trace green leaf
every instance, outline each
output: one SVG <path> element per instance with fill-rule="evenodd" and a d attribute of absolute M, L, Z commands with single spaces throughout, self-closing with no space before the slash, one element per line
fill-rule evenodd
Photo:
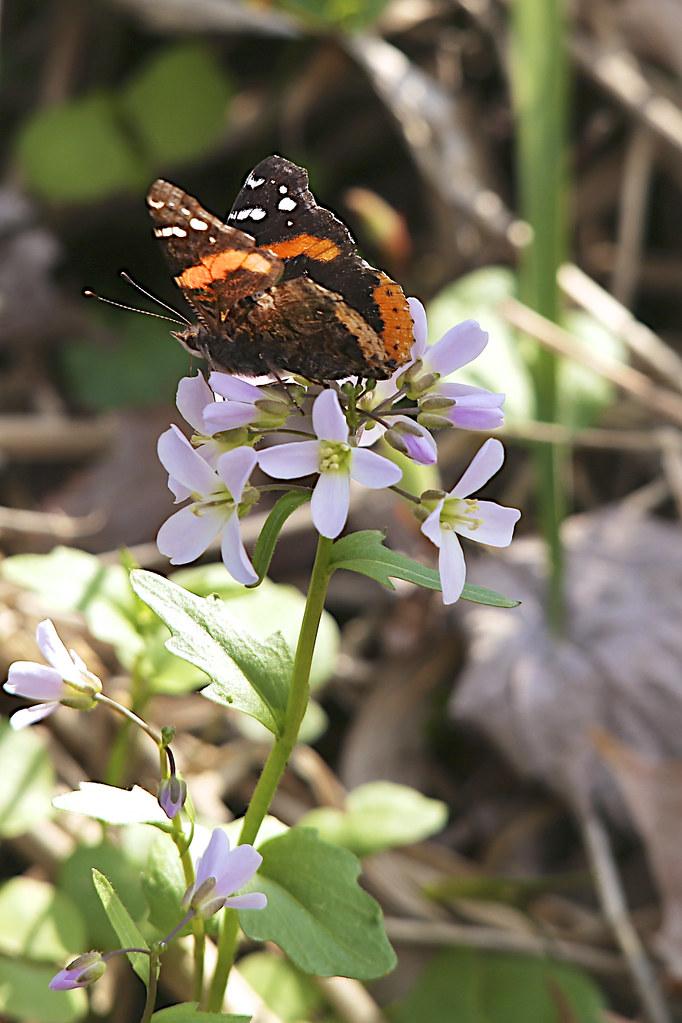
<path fill-rule="evenodd" d="M 86 944 L 86 933 L 82 916 L 73 901 L 48 883 L 27 877 L 16 877 L 0 886 L 0 954 L 33 961 L 62 965 L 63 961 L 83 951 Z"/>
<path fill-rule="evenodd" d="M 52 762 L 39 735 L 27 729 L 14 732 L 6 720 L 0 722 L 0 775 L 2 782 L 0 793 L 0 836 L 13 837 L 23 833 L 42 820 L 52 816 L 51 798 L 55 782 Z"/>
<path fill-rule="evenodd" d="M 113 825 L 148 824 L 170 830 L 172 826 L 168 818 L 161 808 L 155 796 L 136 785 L 131 790 L 119 788 L 101 783 L 80 782 L 78 789 L 53 798 L 53 806 L 60 810 L 80 814 Z"/>
<path fill-rule="evenodd" d="M 184 43 L 165 47 L 154 54 L 126 87 L 121 98 L 122 107 L 145 151 L 154 165 L 190 160 L 201 156 L 216 145 L 226 126 L 231 88 L 217 59 L 207 47 L 193 43 Z"/>
<path fill-rule="evenodd" d="M 323 807 L 311 811 L 299 822 L 301 826 L 315 828 L 323 840 L 345 847 L 359 856 L 369 855 L 376 852 L 418 842 L 442 830 L 447 820 L 448 810 L 445 803 L 424 796 L 413 788 L 388 782 L 380 781 L 362 785 L 348 794 L 345 810 Z"/>
<path fill-rule="evenodd" d="M 280 633 L 276 633 L 263 642 L 248 634 L 228 613 L 223 602 L 218 599 L 197 597 L 178 585 L 151 572 L 136 570 L 131 575 L 131 582 L 136 593 L 161 619 L 171 631 L 172 637 L 167 642 L 167 649 L 205 671 L 214 682 L 203 693 L 207 698 L 242 711 L 258 720 L 274 734 L 278 734 L 283 724 L 292 665 L 291 654 Z"/>
<path fill-rule="evenodd" d="M 290 962 L 281 956 L 266 952 L 255 952 L 239 960 L 240 973 L 282 1023 L 300 1023 L 300 1021 L 318 1019 L 325 1006 L 325 1002 L 319 989 L 311 978 L 299 970 Z"/>
<path fill-rule="evenodd" d="M 0 1015 L 2 1019 L 25 1020 L 38 1020 L 42 1023 L 73 1023 L 87 1015 L 88 1009 L 87 994 L 82 990 L 56 992 L 49 990 L 48 984 L 57 971 L 53 966 L 32 963 L 0 956 Z"/>
<path fill-rule="evenodd" d="M 266 580 L 256 588 L 248 588 L 234 582 L 221 562 L 183 570 L 172 574 L 171 580 L 200 596 L 217 595 L 227 602 L 227 610 L 232 618 L 258 639 L 267 640 L 275 621 L 293 656 L 295 652 L 305 607 L 305 598 L 296 587 Z M 340 639 L 340 631 L 333 617 L 325 610 L 321 619 L 314 651 L 310 682 L 312 690 L 317 688 L 331 677 L 335 669 Z"/>
<path fill-rule="evenodd" d="M 279 498 L 269 513 L 256 543 L 253 553 L 252 563 L 261 583 L 267 574 L 281 530 L 291 514 L 311 498 L 311 493 L 304 491 L 290 491 Z"/>
<path fill-rule="evenodd" d="M 538 1023 L 559 1023 L 566 1018 L 565 1008 L 569 1007 L 575 1023 L 600 1023 L 606 1006 L 600 992 L 587 975 L 574 968 L 539 958 L 475 950 L 468 948 L 453 948 L 444 951 L 433 959 L 405 1000 L 393 1007 L 390 1016 L 393 1023 L 414 1023 L 421 1020 L 431 1023 L 482 1023 L 517 1023 L 521 1019 Z"/>
<path fill-rule="evenodd" d="M 388 0 L 277 0 L 277 7 L 282 10 L 301 19 L 303 23 L 319 29 L 332 28 L 352 31 L 364 28 L 372 24 L 379 16 L 387 4 Z"/>
<path fill-rule="evenodd" d="M 93 884 L 108 918 L 121 943 L 121 947 L 135 947 L 148 949 L 148 945 L 139 929 L 118 896 L 111 883 L 104 874 L 93 868 L 92 873 Z M 149 980 L 149 957 L 141 953 L 128 953 L 128 958 L 134 970 L 147 987 Z"/>
<path fill-rule="evenodd" d="M 96 868 L 107 876 L 118 890 L 125 891 L 127 907 L 135 920 L 140 921 L 146 912 L 146 904 L 142 890 L 139 866 L 123 847 L 115 846 L 110 841 L 104 841 L 94 846 L 80 845 L 60 866 L 58 876 L 58 887 L 79 907 L 86 924 L 88 935 L 85 947 L 105 949 L 115 946 L 116 935 L 111 926 L 92 883 L 92 867 Z"/>
<path fill-rule="evenodd" d="M 146 866 L 142 875 L 142 885 L 149 911 L 149 921 L 162 935 L 167 934 L 177 925 L 182 915 L 181 900 L 187 886 L 177 848 L 170 837 L 159 835 L 150 848 Z M 183 933 L 188 933 L 192 929 L 188 927 Z"/>
<path fill-rule="evenodd" d="M 263 911 L 239 911 L 242 928 L 251 939 L 276 942 L 295 964 L 305 972 L 322 976 L 346 976 L 366 980 L 382 976 L 395 967 L 396 959 L 385 933 L 380 906 L 356 883 L 361 864 L 350 852 L 323 842 L 313 830 L 292 828 L 287 833 L 260 846 L 263 862 L 256 876 L 244 890 L 265 891 L 269 903 Z"/>
<path fill-rule="evenodd" d="M 16 158 L 28 188 L 46 198 L 55 201 L 92 201 L 122 190 L 138 191 L 143 188 L 149 175 L 148 166 L 137 155 L 120 122 L 116 103 L 112 94 L 100 92 L 59 105 L 41 107 L 27 119 L 19 135 L 16 146 Z"/>
<path fill-rule="evenodd" d="M 151 1018 L 152 1023 L 250 1023 L 251 1017 L 240 1015 L 206 1012 L 199 1010 L 196 1002 L 175 1005 L 155 1012 Z"/>
<path fill-rule="evenodd" d="M 401 579 L 426 588 L 441 591 L 440 574 L 434 569 L 427 567 L 400 553 L 384 546 L 384 534 L 376 530 L 365 530 L 346 535 L 334 543 L 331 558 L 332 569 L 344 569 L 368 576 L 390 590 L 395 589 L 391 579 Z M 481 587 L 465 584 L 461 599 L 493 606 L 510 608 L 518 606 L 519 602 L 506 598 L 492 590 Z"/>

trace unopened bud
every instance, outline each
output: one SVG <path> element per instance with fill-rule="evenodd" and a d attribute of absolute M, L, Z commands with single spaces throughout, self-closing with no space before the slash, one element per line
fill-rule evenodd
<path fill-rule="evenodd" d="M 50 989 L 59 991 L 85 987 L 95 983 L 104 973 L 107 967 L 100 952 L 92 951 L 79 956 L 53 977 L 49 984 Z"/>
<path fill-rule="evenodd" d="M 395 428 L 391 428 L 385 432 L 384 439 L 389 445 L 399 452 L 404 455 L 408 455 L 408 448 L 406 442 L 401 436 L 399 431 Z"/>
<path fill-rule="evenodd" d="M 444 416 L 428 412 L 426 413 L 420 413 L 417 418 L 418 423 L 430 430 L 436 430 L 452 428 L 454 424 Z"/>
<path fill-rule="evenodd" d="M 277 398 L 260 398 L 253 403 L 259 411 L 270 416 L 279 417 L 288 416 L 289 412 L 289 406 L 284 400 Z"/>
<path fill-rule="evenodd" d="M 426 412 L 436 412 L 453 407 L 456 403 L 456 400 L 439 394 L 427 394 L 419 399 L 419 406 L 421 411 Z"/>
<path fill-rule="evenodd" d="M 174 726 L 164 725 L 161 729 L 161 743 L 164 748 L 170 745 L 175 738 L 176 730 Z"/>
<path fill-rule="evenodd" d="M 434 489 L 430 489 L 423 492 L 420 496 L 420 500 L 423 502 L 437 502 L 446 497 L 446 491 Z"/>
<path fill-rule="evenodd" d="M 185 781 L 179 778 L 175 773 L 169 777 L 162 780 L 159 786 L 158 795 L 158 802 L 167 817 L 172 820 L 182 808 L 185 803 L 187 795 L 187 786 Z"/>
<path fill-rule="evenodd" d="M 406 418 L 396 423 L 393 428 L 398 432 L 407 435 L 421 437 L 423 436 L 423 430 L 416 424 L 412 421 Z"/>

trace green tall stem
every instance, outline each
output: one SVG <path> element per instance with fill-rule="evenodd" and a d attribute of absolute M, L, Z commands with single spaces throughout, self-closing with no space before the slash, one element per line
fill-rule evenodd
<path fill-rule="evenodd" d="M 150 1023 L 154 1012 L 157 990 L 159 967 L 159 953 L 153 948 L 150 955 L 149 972 L 149 979 L 147 989 L 145 1004 L 140 1023 Z"/>
<path fill-rule="evenodd" d="M 567 178 L 566 165 L 567 73 L 565 0 L 513 0 L 513 58 L 512 74 L 517 126 L 517 160 L 521 213 L 532 229 L 533 236 L 523 255 L 520 271 L 520 298 L 529 306 L 555 322 L 559 322 L 561 311 L 557 272 L 567 253 Z M 551 626 L 559 633 L 564 619 L 563 560 L 560 530 L 566 509 L 565 477 L 567 464 L 565 448 L 538 443 L 535 453 L 540 521 L 547 546 L 549 561 L 548 614 Z M 559 361 L 556 356 L 525 339 L 534 390 L 536 417 L 545 422 L 560 422 L 558 383 Z"/>
<path fill-rule="evenodd" d="M 309 699 L 309 682 L 311 666 L 320 621 L 324 608 L 330 574 L 330 558 L 333 541 L 320 536 L 309 585 L 304 613 L 295 656 L 283 730 L 276 739 L 262 770 L 244 819 L 239 840 L 239 844 L 253 844 L 269 808 L 296 742 Z M 238 934 L 238 916 L 234 910 L 225 910 L 218 945 L 218 957 L 208 1000 L 208 1010 L 215 1013 L 221 1010 L 228 977 L 235 956 Z"/>

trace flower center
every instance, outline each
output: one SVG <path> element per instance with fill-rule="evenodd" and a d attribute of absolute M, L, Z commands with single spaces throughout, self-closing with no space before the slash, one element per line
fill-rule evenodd
<path fill-rule="evenodd" d="M 475 517 L 478 511 L 478 503 L 477 499 L 467 498 L 449 497 L 444 502 L 440 516 L 440 524 L 442 528 L 454 530 L 458 527 L 474 532 L 482 525 L 483 519 Z"/>
<path fill-rule="evenodd" d="M 346 473 L 350 472 L 351 452 L 351 446 L 344 442 L 327 440 L 321 440 L 319 450 L 319 469 L 320 473 L 338 473 L 342 472 Z"/>
<path fill-rule="evenodd" d="M 234 508 L 236 503 L 227 487 L 223 483 L 211 494 L 206 496 L 196 493 L 191 494 L 193 502 L 191 506 L 193 513 L 199 517 L 208 509 L 222 508 L 227 512 L 231 512 Z"/>

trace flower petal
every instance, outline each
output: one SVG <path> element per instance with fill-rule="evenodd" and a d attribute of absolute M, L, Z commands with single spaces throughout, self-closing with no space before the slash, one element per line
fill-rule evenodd
<path fill-rule="evenodd" d="M 13 714 L 10 719 L 10 725 L 13 730 L 19 730 L 36 723 L 54 712 L 59 705 L 59 702 L 46 702 L 27 707 L 20 710 Z"/>
<path fill-rule="evenodd" d="M 212 371 L 209 376 L 209 383 L 214 392 L 228 400 L 233 401 L 252 404 L 262 396 L 258 387 L 247 381 L 235 376 L 217 371 Z"/>
<path fill-rule="evenodd" d="M 443 505 L 443 498 L 438 503 L 436 507 L 429 515 L 420 527 L 421 531 L 436 547 L 440 548 L 442 530 L 440 524 L 440 516 Z"/>
<path fill-rule="evenodd" d="M 197 375 L 183 378 L 179 381 L 176 397 L 176 404 L 179 411 L 185 420 L 196 432 L 203 432 L 203 412 L 206 406 L 211 404 L 214 400 L 214 396 L 203 375 L 199 372 Z"/>
<path fill-rule="evenodd" d="M 431 465 L 436 463 L 438 455 L 436 441 L 427 429 L 406 416 L 391 417 L 392 424 L 401 423 L 407 423 L 410 427 L 410 432 L 401 432 L 400 436 L 407 449 L 407 456 L 418 463 L 425 465 Z M 419 433 L 413 433 L 412 429 L 416 429 Z"/>
<path fill-rule="evenodd" d="M 414 326 L 414 342 L 410 358 L 415 359 L 421 356 L 426 347 L 427 333 L 427 318 L 425 309 L 420 300 L 415 297 L 408 297 L 408 303 Z"/>
<path fill-rule="evenodd" d="M 460 407 L 500 408 L 504 402 L 506 394 L 497 392 L 492 392 L 484 388 L 455 382 L 447 383 L 438 384 L 437 393 L 447 397 L 454 398 Z"/>
<path fill-rule="evenodd" d="M 492 476 L 499 471 L 504 461 L 504 449 L 502 443 L 495 438 L 490 438 L 483 444 L 458 482 L 450 492 L 450 496 L 467 497 L 487 483 Z"/>
<path fill-rule="evenodd" d="M 230 852 L 230 843 L 227 834 L 220 828 L 214 828 L 212 832 L 208 843 L 203 853 L 196 862 L 195 875 L 195 888 L 199 888 L 210 876 L 217 879 L 223 869 L 223 865 Z"/>
<path fill-rule="evenodd" d="M 442 530 L 439 558 L 439 572 L 441 580 L 443 603 L 448 604 L 456 602 L 461 595 L 465 582 L 466 568 L 462 548 L 453 530 Z"/>
<path fill-rule="evenodd" d="M 176 426 L 172 426 L 159 437 L 157 448 L 160 461 L 171 477 L 191 491 L 200 494 L 211 494 L 218 484 L 214 471 L 194 449 L 187 439 Z"/>
<path fill-rule="evenodd" d="M 477 322 L 472 320 L 467 320 L 448 330 L 438 342 L 426 351 L 424 361 L 430 370 L 446 376 L 472 361 L 484 350 L 488 341 L 488 334 L 482 330 Z"/>
<path fill-rule="evenodd" d="M 174 566 L 189 563 L 199 557 L 216 537 L 224 524 L 226 512 L 224 508 L 199 509 L 196 513 L 192 504 L 180 510 L 171 516 L 161 527 L 157 535 L 157 546 L 161 554 L 166 555 Z"/>
<path fill-rule="evenodd" d="M 242 446 L 225 453 L 218 460 L 216 468 L 219 475 L 226 485 L 234 501 L 239 503 L 245 485 L 257 463 L 257 456 L 252 447 Z"/>
<path fill-rule="evenodd" d="M 288 443 L 273 446 L 258 453 L 258 462 L 261 469 L 270 476 L 282 479 L 290 479 L 302 477 L 319 471 L 319 440 Z"/>
<path fill-rule="evenodd" d="M 478 500 L 475 516 L 483 521 L 476 529 L 469 530 L 464 526 L 454 526 L 455 530 L 466 538 L 495 547 L 507 547 L 511 542 L 515 525 L 522 513 L 516 509 L 500 505 L 494 502 Z"/>
<path fill-rule="evenodd" d="M 262 862 L 262 857 L 251 844 L 237 845 L 220 863 L 215 893 L 216 898 L 230 895 L 244 886 L 254 875 Z"/>
<path fill-rule="evenodd" d="M 446 412 L 446 417 L 456 426 L 462 429 L 476 430 L 485 432 L 496 429 L 503 425 L 504 415 L 500 408 L 463 408 L 456 406 Z"/>
<path fill-rule="evenodd" d="M 61 673 L 54 668 L 33 662 L 25 661 L 16 661 L 10 665 L 7 681 L 3 687 L 7 693 L 29 699 L 58 701 L 64 690 L 64 685 Z"/>
<path fill-rule="evenodd" d="M 171 476 L 169 476 L 167 485 L 174 497 L 174 504 L 179 504 L 188 499 L 191 495 L 192 491 L 190 490 Z"/>
<path fill-rule="evenodd" d="M 357 443 L 359 447 L 369 447 L 376 443 L 383 435 L 386 431 L 386 427 L 379 423 L 374 423 L 370 421 L 363 424 Z"/>
<path fill-rule="evenodd" d="M 352 457 L 350 475 L 352 479 L 371 489 L 381 489 L 398 483 L 402 477 L 402 469 L 385 457 L 364 448 L 354 448 L 351 453 Z"/>
<path fill-rule="evenodd" d="M 224 905 L 228 907 L 236 909 L 257 910 L 266 908 L 268 902 L 267 897 L 264 893 L 255 892 L 231 897 L 226 899 Z"/>
<path fill-rule="evenodd" d="M 314 401 L 312 413 L 313 425 L 316 435 L 321 439 L 347 442 L 349 431 L 347 423 L 335 391 L 328 389 L 322 391 Z"/>
<path fill-rule="evenodd" d="M 230 575 L 237 581 L 246 585 L 252 584 L 258 581 L 258 577 L 247 555 L 241 538 L 238 515 L 235 511 L 227 521 L 223 531 L 221 547 L 221 553 L 223 562 Z"/>
<path fill-rule="evenodd" d="M 333 539 L 337 537 L 345 525 L 348 515 L 350 499 L 350 477 L 346 472 L 321 473 L 314 490 L 311 501 L 311 513 L 313 522 L 318 532 L 323 536 Z"/>
<path fill-rule="evenodd" d="M 229 401 L 212 403 L 204 410 L 204 421 L 206 433 L 210 434 L 239 428 L 253 422 L 258 416 L 258 411 L 253 404 Z"/>
<path fill-rule="evenodd" d="M 51 620 L 47 619 L 39 623 L 36 630 L 36 641 L 42 655 L 62 677 L 72 675 L 74 670 L 73 661 L 58 634 L 54 625 Z"/>

